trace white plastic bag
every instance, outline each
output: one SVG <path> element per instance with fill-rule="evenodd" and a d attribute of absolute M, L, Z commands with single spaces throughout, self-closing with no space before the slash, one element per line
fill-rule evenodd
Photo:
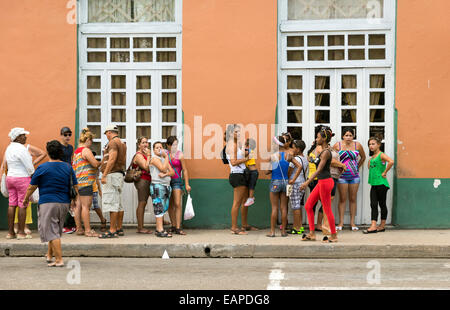
<path fill-rule="evenodd" d="M 30 197 L 30 201 L 33 203 L 38 203 L 39 201 L 39 190 L 37 187 L 36 189 Z"/>
<path fill-rule="evenodd" d="M 6 198 L 9 198 L 9 195 L 6 183 L 6 174 L 3 174 L 1 180 L 1 191 L 2 195 Z"/>
<path fill-rule="evenodd" d="M 186 208 L 185 209 L 184 216 L 184 220 L 188 220 L 192 219 L 195 215 L 193 207 L 192 200 L 190 194 L 189 194 L 187 198 Z"/>

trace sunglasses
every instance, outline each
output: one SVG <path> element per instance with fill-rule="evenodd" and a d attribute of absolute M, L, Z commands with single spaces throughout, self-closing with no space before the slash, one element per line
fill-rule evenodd
<path fill-rule="evenodd" d="M 73 135 L 70 133 L 66 133 L 65 132 L 64 137 L 70 137 Z"/>

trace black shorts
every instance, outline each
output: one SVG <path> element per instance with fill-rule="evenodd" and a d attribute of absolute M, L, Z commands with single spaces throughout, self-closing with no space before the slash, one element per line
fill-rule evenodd
<path fill-rule="evenodd" d="M 247 168 L 246 168 L 244 173 L 246 178 L 248 187 L 250 190 L 254 190 L 256 186 L 257 181 L 259 176 L 259 174 L 258 170 L 251 170 Z"/>
<path fill-rule="evenodd" d="M 83 187 L 82 187 L 78 189 L 79 195 L 82 196 L 92 196 L 93 194 L 93 186 L 91 185 Z"/>
<path fill-rule="evenodd" d="M 231 186 L 234 188 L 241 186 L 248 186 L 247 181 L 245 177 L 244 173 L 231 173 L 229 177 L 229 181 Z"/>

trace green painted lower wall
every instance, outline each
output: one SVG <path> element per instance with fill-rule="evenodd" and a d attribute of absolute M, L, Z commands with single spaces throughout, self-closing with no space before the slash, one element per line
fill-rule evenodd
<path fill-rule="evenodd" d="M 402 228 L 450 228 L 450 179 L 440 179 L 441 184 L 435 189 L 434 185 L 435 179 L 408 179 L 400 178 L 395 181 L 397 185 L 395 197 L 396 204 L 393 208 L 393 224 L 397 225 Z M 184 221 L 183 226 L 187 228 L 207 228 L 220 229 L 229 228 L 231 224 L 231 207 L 233 199 L 233 190 L 227 179 L 194 179 L 189 182 L 192 188 L 191 195 L 196 216 L 192 220 Z M 258 180 L 258 185 L 255 193 L 256 203 L 249 208 L 248 218 L 250 224 L 262 228 L 270 228 L 270 217 L 269 184 L 270 180 Z M 0 230 L 7 230 L 7 216 L 8 200 L 0 195 Z M 37 208 L 33 206 L 33 229 L 37 229 Z"/>
<path fill-rule="evenodd" d="M 435 179 L 410 179 L 398 178 L 396 181 L 396 204 L 393 209 L 393 223 L 403 228 L 450 228 L 450 179 L 438 179 L 441 183 L 436 189 L 434 186 Z"/>
<path fill-rule="evenodd" d="M 233 189 L 229 183 L 228 179 L 192 179 L 190 183 L 192 190 L 191 194 L 195 215 L 193 219 L 183 222 L 183 226 L 187 228 L 214 228 L 218 229 L 231 227 L 231 210 L 233 199 Z M 249 224 L 257 227 L 264 228 L 270 227 L 270 216 L 271 208 L 269 198 L 269 184 L 270 180 L 258 180 L 258 182 L 255 193 L 256 200 L 255 204 L 249 207 L 248 216 L 248 220 Z M 239 225 L 240 223 L 240 215 L 239 217 Z"/>

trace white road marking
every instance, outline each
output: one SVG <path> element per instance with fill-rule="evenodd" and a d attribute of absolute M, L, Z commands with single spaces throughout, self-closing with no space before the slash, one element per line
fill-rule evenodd
<path fill-rule="evenodd" d="M 323 287 L 316 286 L 308 287 L 304 286 L 300 287 L 285 287 L 281 286 L 281 281 L 285 279 L 285 274 L 282 269 L 286 266 L 284 262 L 275 262 L 270 274 L 269 275 L 269 283 L 266 290 L 449 290 L 450 288 L 440 287 L 385 287 L 377 285 L 371 286 L 350 286 L 344 287 L 322 286 Z M 444 268 L 450 268 L 450 263 L 444 264 Z"/>
<path fill-rule="evenodd" d="M 281 268 L 284 268 L 285 264 L 285 263 L 282 262 L 274 263 L 274 269 L 272 269 L 270 274 L 269 275 L 269 283 L 267 287 L 267 290 L 279 290 L 283 289 L 280 285 L 281 281 L 285 279 L 284 278 L 285 274 L 283 273 Z"/>

